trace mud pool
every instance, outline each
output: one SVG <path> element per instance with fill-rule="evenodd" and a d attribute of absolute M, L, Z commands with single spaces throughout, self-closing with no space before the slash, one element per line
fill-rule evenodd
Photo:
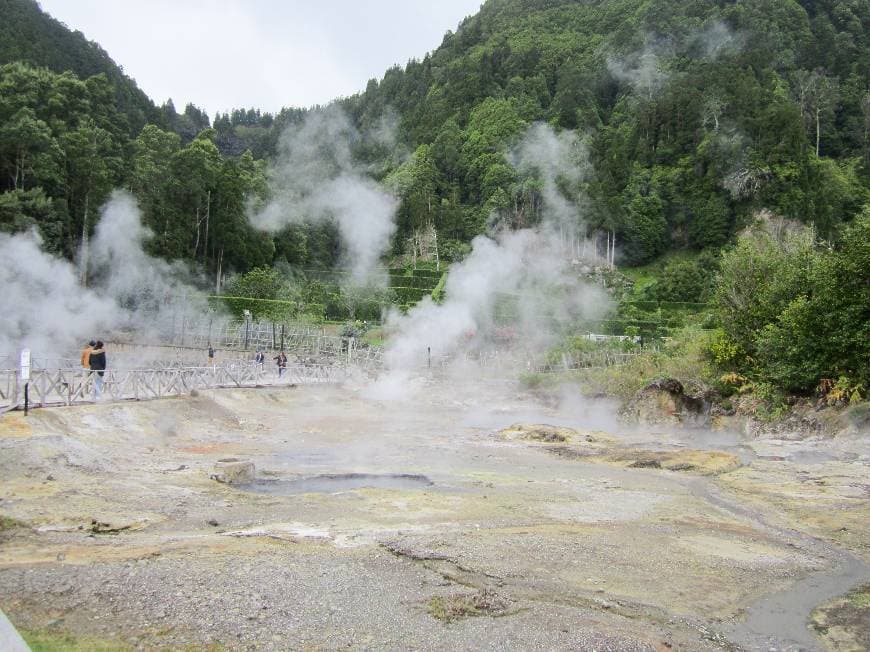
<path fill-rule="evenodd" d="M 368 400 L 361 388 L 300 387 L 213 391 L 193 398 L 48 409 L 0 416 L 0 608 L 25 632 L 75 637 L 132 650 L 217 645 L 227 649 L 339 649 L 860 650 L 870 635 L 866 619 L 836 617 L 849 601 L 837 598 L 870 582 L 870 449 L 866 432 L 829 439 L 749 439 L 733 431 L 643 430 L 616 425 L 610 404 L 569 401 L 547 406 L 507 384 L 466 386 L 421 380 L 416 397 L 402 402 Z M 254 462 L 258 482 L 245 486 L 224 485 L 208 479 L 214 463 L 229 456 Z M 821 627 L 811 614 L 822 607 L 828 622 L 848 624 Z"/>

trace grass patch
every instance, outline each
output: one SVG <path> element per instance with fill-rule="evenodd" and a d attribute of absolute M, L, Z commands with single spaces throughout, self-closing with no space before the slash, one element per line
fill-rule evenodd
<path fill-rule="evenodd" d="M 0 532 L 11 530 L 19 528 L 26 528 L 30 526 L 26 523 L 17 519 L 0 514 Z"/>
<path fill-rule="evenodd" d="M 847 599 L 850 605 L 851 606 L 858 609 L 866 609 L 870 610 L 870 584 L 861 589 L 857 590 L 849 594 Z"/>
<path fill-rule="evenodd" d="M 616 397 L 624 401 L 629 399 L 655 379 L 661 378 L 694 379 L 713 386 L 717 378 L 713 366 L 708 358 L 709 333 L 698 329 L 685 328 L 656 350 L 647 350 L 632 358 L 625 364 L 607 367 L 576 369 L 560 373 L 538 374 L 528 374 L 520 379 L 525 387 L 545 389 L 565 384 L 575 384 L 583 394 L 591 395 L 602 394 Z"/>
<path fill-rule="evenodd" d="M 120 641 L 113 641 L 87 636 L 80 637 L 64 633 L 56 633 L 41 631 L 18 630 L 22 637 L 33 652 L 131 652 L 134 647 Z M 209 643 L 207 644 L 189 644 L 167 648 L 160 645 L 148 646 L 148 649 L 171 649 L 180 652 L 223 652 L 226 648 L 218 643 Z"/>
<path fill-rule="evenodd" d="M 67 634 L 59 633 L 40 632 L 21 630 L 20 634 L 33 652 L 128 652 L 133 648 L 121 642 L 108 641 L 91 637 L 78 637 Z"/>
<path fill-rule="evenodd" d="M 427 604 L 427 611 L 433 617 L 444 622 L 451 622 L 464 618 L 479 616 L 498 616 L 506 613 L 507 606 L 504 601 L 497 597 L 493 592 L 484 589 L 474 594 L 456 594 L 448 596 L 438 596 L 431 598 Z"/>
<path fill-rule="evenodd" d="M 870 618 L 870 584 L 863 584 L 845 595 L 816 609 L 811 615 L 810 624 L 821 637 L 826 649 L 834 649 L 845 652 L 862 652 L 870 649 L 870 630 L 867 626 Z"/>

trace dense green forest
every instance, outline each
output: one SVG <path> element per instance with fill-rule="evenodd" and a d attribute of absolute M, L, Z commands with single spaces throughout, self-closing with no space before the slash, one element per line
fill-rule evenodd
<path fill-rule="evenodd" d="M 494 218 L 514 228 L 536 225 L 542 218 L 541 181 L 510 166 L 509 152 L 529 126 L 539 121 L 580 134 L 589 152 L 591 174 L 560 188 L 569 196 L 585 198 L 577 221 L 590 236 L 615 239 L 620 267 L 642 266 L 677 255 L 675 262 L 665 265 L 648 300 L 719 301 L 720 318 L 728 324 L 728 308 L 714 282 L 722 248 L 734 247 L 737 234 L 763 212 L 813 227 L 814 251 L 847 252 L 845 233 L 867 233 L 853 223 L 870 202 L 870 4 L 865 0 L 768 0 L 676 2 L 672 0 L 489 0 L 429 54 L 374 79 L 359 94 L 337 101 L 361 132 L 380 129 L 388 118 L 397 123 L 394 148 L 358 146 L 355 155 L 400 197 L 392 256 L 403 255 L 414 235 L 435 228 L 441 261 L 457 260 Z M 295 225 L 267 235 L 248 224 L 249 207 L 269 197 L 268 168 L 284 129 L 317 109 L 288 108 L 275 115 L 244 107 L 211 118 L 204 109 L 189 105 L 179 114 L 170 100 L 156 107 L 99 46 L 44 14 L 33 0 L 0 0 L 0 231 L 15 232 L 37 226 L 46 248 L 73 260 L 83 237 L 94 228 L 99 208 L 113 188 L 126 187 L 136 196 L 151 231 L 150 254 L 190 263 L 209 277 L 272 267 L 288 270 L 328 269 L 339 261 L 340 245 L 335 229 L 327 225 Z M 726 334 L 735 349 L 727 359 L 742 369 L 765 364 L 755 349 L 763 339 L 767 352 L 790 341 L 777 328 L 812 309 L 813 297 L 806 308 L 791 307 L 787 300 L 746 331 Z M 767 376 L 792 389 L 806 389 L 822 375 L 852 374 L 866 359 L 858 357 L 795 377 L 767 366 Z M 805 273 L 818 281 L 813 296 L 825 296 L 819 271 Z M 867 316 L 853 296 L 851 320 Z M 866 282 L 867 268 L 856 267 L 858 289 Z M 722 277 L 735 263 L 734 253 L 725 256 Z"/>

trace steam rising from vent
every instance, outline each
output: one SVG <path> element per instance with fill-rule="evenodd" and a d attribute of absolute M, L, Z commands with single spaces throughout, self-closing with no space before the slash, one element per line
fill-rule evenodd
<path fill-rule="evenodd" d="M 577 189 L 580 183 L 586 180 L 591 168 L 588 150 L 573 131 L 556 132 L 545 123 L 537 123 L 530 127 L 522 139 L 509 155 L 510 161 L 521 175 L 538 177 L 542 184 L 542 197 L 546 208 L 545 227 L 559 230 L 563 232 L 567 229 L 572 235 L 579 224 L 584 202 L 582 196 L 567 197 L 559 185 L 560 180 L 563 185 Z"/>
<path fill-rule="evenodd" d="M 207 305 L 201 294 L 186 283 L 190 271 L 180 263 L 173 264 L 149 256 L 143 249 L 145 241 L 153 235 L 141 222 L 141 215 L 133 197 L 123 191 L 115 191 L 102 211 L 102 216 L 90 245 L 93 283 L 103 293 L 113 298 L 126 313 L 122 316 L 130 328 L 140 328 L 157 320 L 158 313 L 171 310 L 177 314 L 189 312 L 200 317 L 207 312 Z"/>
<path fill-rule="evenodd" d="M 373 398 L 397 398 L 409 389 L 409 374 L 425 365 L 429 353 L 438 363 L 448 358 L 458 365 L 465 356 L 483 355 L 489 350 L 499 350 L 523 368 L 541 354 L 581 318 L 597 319 L 609 308 L 610 301 L 604 289 L 583 281 L 564 245 L 564 231 L 581 225 L 585 199 L 578 185 L 586 178 L 589 168 L 587 152 L 574 133 L 557 134 L 548 126 L 540 124 L 531 127 L 510 157 L 520 174 L 534 174 L 540 182 L 544 211 L 544 222 L 537 228 L 502 232 L 475 238 L 471 255 L 451 269 L 445 287 L 446 300 L 440 306 L 427 297 L 404 315 L 392 313 L 386 325 L 392 336 L 385 358 L 389 373 L 368 391 Z M 561 187 L 573 188 L 573 193 L 566 194 Z"/>
<path fill-rule="evenodd" d="M 0 279 L 3 289 L 2 309 L 0 313 L 0 354 L 14 354 L 19 348 L 28 347 L 40 355 L 61 355 L 101 331 L 116 319 L 116 306 L 112 299 L 93 291 L 84 289 L 78 284 L 78 270 L 65 260 L 53 256 L 42 251 L 40 237 L 34 232 L 14 235 L 0 234 L 0 258 L 5 262 L 0 268 Z"/>
<path fill-rule="evenodd" d="M 395 228 L 394 215 L 398 204 L 396 199 L 377 185 L 353 159 L 351 146 L 363 139 L 338 107 L 330 108 L 310 114 L 303 124 L 289 126 L 280 139 L 278 161 L 271 171 L 272 200 L 261 210 L 250 216 L 255 227 L 272 232 L 279 231 L 287 225 L 306 222 L 336 221 L 345 252 L 355 282 L 362 283 L 379 281 L 374 274 L 380 258 L 386 251 Z M 389 142 L 389 129 L 383 125 L 375 135 L 378 142 Z"/>
<path fill-rule="evenodd" d="M 90 288 L 80 287 L 78 270 L 69 262 L 42 251 L 40 238 L 35 232 L 12 235 L 0 234 L 0 256 L 4 261 L 0 278 L 4 293 L 0 315 L 0 355 L 14 353 L 22 347 L 29 347 L 35 355 L 43 357 L 66 357 L 77 351 L 86 340 L 111 337 L 121 330 L 135 331 L 138 335 L 153 338 L 158 334 L 162 317 L 170 314 L 178 318 L 188 312 L 201 318 L 207 308 L 198 293 L 183 282 L 184 269 L 150 257 L 141 248 L 150 233 L 141 223 L 140 214 L 133 197 L 116 190 L 102 210 L 102 216 L 90 245 L 92 271 Z"/>
<path fill-rule="evenodd" d="M 646 35 L 644 48 L 623 56 L 611 55 L 607 57 L 607 68 L 611 75 L 616 79 L 631 86 L 635 93 L 650 100 L 668 83 L 671 74 L 666 70 L 665 59 L 675 56 L 678 52 L 683 56 L 714 61 L 724 55 L 738 52 L 743 46 L 745 40 L 742 34 L 735 34 L 728 25 L 720 21 L 713 21 L 703 30 L 664 39 L 650 35 Z"/>
<path fill-rule="evenodd" d="M 670 75 L 664 70 L 661 57 L 665 55 L 671 48 L 665 43 L 660 41 L 649 41 L 642 50 L 630 54 L 624 58 L 608 57 L 607 62 L 608 70 L 614 78 L 631 86 L 636 93 L 648 99 L 652 99 L 667 82 Z"/>

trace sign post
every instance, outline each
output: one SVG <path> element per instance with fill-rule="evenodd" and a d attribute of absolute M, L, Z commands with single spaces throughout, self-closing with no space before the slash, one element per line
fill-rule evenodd
<path fill-rule="evenodd" d="M 27 417 L 29 405 L 29 384 L 31 368 L 31 353 L 29 349 L 22 349 L 20 357 L 20 380 L 24 382 L 24 415 Z"/>

